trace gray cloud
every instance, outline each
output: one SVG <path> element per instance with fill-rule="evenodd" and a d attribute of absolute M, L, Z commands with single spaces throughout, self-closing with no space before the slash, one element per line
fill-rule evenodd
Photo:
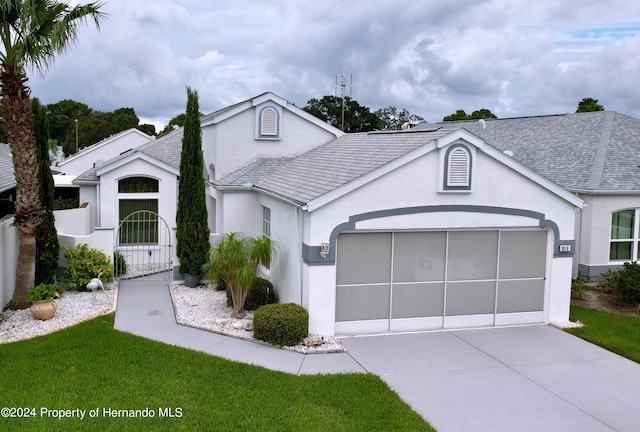
<path fill-rule="evenodd" d="M 73 98 L 101 111 L 125 106 L 134 107 L 139 116 L 164 123 L 184 109 L 186 84 L 198 89 L 202 111 L 211 111 L 270 90 L 302 107 L 308 99 L 334 93 L 336 75 L 353 76 L 353 97 L 373 109 L 389 105 L 407 108 L 433 122 L 458 109 L 491 108 L 498 116 L 537 115 L 573 111 L 581 97 L 595 97 L 607 108 L 640 117 L 640 99 L 633 90 L 640 66 L 640 19 L 629 20 L 636 15 L 635 5 L 623 0 L 599 1 L 592 0 L 546 1 L 496 1 L 419 2 L 399 0 L 359 1 L 230 1 L 111 0 L 104 8 L 109 14 L 100 33 L 89 27 L 80 30 L 78 45 L 59 57 L 43 79 L 31 74 L 32 93 L 46 103 Z"/>

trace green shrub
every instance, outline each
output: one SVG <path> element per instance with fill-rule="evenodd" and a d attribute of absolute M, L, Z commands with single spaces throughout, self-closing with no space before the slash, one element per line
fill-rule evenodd
<path fill-rule="evenodd" d="M 54 199 L 54 210 L 58 210 L 75 209 L 79 207 L 79 198 L 67 198 L 59 197 Z"/>
<path fill-rule="evenodd" d="M 616 288 L 615 293 L 620 304 L 629 305 L 640 304 L 640 265 L 635 261 L 631 262 L 625 262 L 623 265 L 623 269 L 619 270 L 617 280 L 618 282 Z"/>
<path fill-rule="evenodd" d="M 613 271 L 609 268 L 606 272 L 599 275 L 598 280 L 596 286 L 599 290 L 605 293 L 616 293 L 618 289 L 619 281 L 619 271 Z"/>
<path fill-rule="evenodd" d="M 291 303 L 284 304 L 271 304 L 263 306 L 256 310 L 253 317 L 254 333 L 254 338 L 268 342 L 280 346 L 289 346 L 298 344 L 308 335 L 308 324 L 309 316 L 307 311 L 302 306 Z"/>
<path fill-rule="evenodd" d="M 110 259 L 104 252 L 96 249 L 90 249 L 87 244 L 80 244 L 74 248 L 64 249 L 64 255 L 68 263 L 63 275 L 61 281 L 68 283 L 70 288 L 80 291 L 87 291 L 86 285 L 92 279 L 97 277 L 102 272 L 100 279 L 104 282 L 108 281 L 112 274 L 114 269 Z"/>
<path fill-rule="evenodd" d="M 227 291 L 227 286 L 226 282 L 222 279 L 219 279 L 216 281 L 215 288 L 218 291 Z M 231 306 L 231 304 L 227 303 L 228 306 Z"/>
<path fill-rule="evenodd" d="M 123 275 L 127 273 L 128 267 L 125 257 L 119 251 L 115 251 L 114 254 L 114 260 L 113 258 L 114 266 L 114 275 L 117 277 Z"/>
<path fill-rule="evenodd" d="M 248 292 L 244 305 L 244 310 L 256 310 L 262 306 L 269 304 L 278 303 L 278 297 L 272 284 L 269 280 L 257 277 L 253 282 Z M 227 306 L 231 307 L 233 304 L 230 290 L 226 288 L 226 284 L 222 281 L 226 290 L 227 300 Z"/>
<path fill-rule="evenodd" d="M 572 280 L 571 289 L 571 294 L 572 298 L 579 299 L 581 300 L 585 298 L 586 291 L 588 290 L 588 283 L 590 282 L 590 278 L 582 275 L 579 270 L 576 279 Z"/>

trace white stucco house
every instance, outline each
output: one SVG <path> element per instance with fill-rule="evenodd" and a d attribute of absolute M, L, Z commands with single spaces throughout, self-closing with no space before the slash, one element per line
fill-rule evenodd
<path fill-rule="evenodd" d="M 617 171 L 616 163 L 631 167 L 638 136 L 628 137 L 625 131 L 640 130 L 640 120 L 608 112 L 457 123 L 422 124 L 406 131 L 345 134 L 270 92 L 202 117 L 202 136 L 208 186 L 207 201 L 212 237 L 236 230 L 247 235 L 269 235 L 279 243 L 280 253 L 268 272 L 282 302 L 296 302 L 309 310 L 311 333 L 330 335 L 568 321 L 571 279 L 579 267 L 589 275 L 637 257 L 638 216 L 635 190 L 640 190 L 640 172 L 636 184 Z M 91 203 L 91 227 L 118 227 L 134 210 L 152 210 L 174 231 L 182 131 L 178 130 L 115 157 L 79 175 L 74 182 L 80 187 L 81 201 Z M 143 241 L 150 257 L 163 240 L 156 232 Z M 121 231 L 116 241 L 125 249 L 137 241 L 125 239 Z"/>
<path fill-rule="evenodd" d="M 56 170 L 70 176 L 76 176 L 86 171 L 95 165 L 99 165 L 115 156 L 149 142 L 155 138 L 135 128 L 131 128 L 108 137 L 99 142 L 81 149 L 80 151 L 64 159 L 56 164 Z"/>

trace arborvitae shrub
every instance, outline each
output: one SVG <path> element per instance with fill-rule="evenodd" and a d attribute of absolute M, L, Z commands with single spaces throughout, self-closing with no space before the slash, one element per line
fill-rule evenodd
<path fill-rule="evenodd" d="M 302 306 L 292 303 L 284 304 L 271 304 L 263 306 L 256 310 L 253 317 L 254 333 L 254 338 L 260 340 L 281 346 L 291 346 L 301 343 L 308 333 L 308 325 L 309 317 L 308 313 Z"/>
<path fill-rule="evenodd" d="M 249 290 L 245 301 L 244 308 L 246 310 L 256 310 L 262 306 L 269 304 L 278 303 L 278 298 L 272 283 L 266 279 L 257 277 L 254 281 Z M 223 280 L 222 283 L 226 289 L 227 301 L 227 306 L 231 307 L 233 304 L 230 289 L 227 288 Z"/>

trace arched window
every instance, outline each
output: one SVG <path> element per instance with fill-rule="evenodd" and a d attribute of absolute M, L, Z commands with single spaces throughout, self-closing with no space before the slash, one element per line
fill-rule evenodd
<path fill-rule="evenodd" d="M 444 190 L 471 190 L 471 153 L 466 146 L 459 144 L 450 147 L 445 154 L 445 167 Z"/>
<path fill-rule="evenodd" d="M 151 193 L 159 191 L 159 183 L 157 179 L 146 177 L 127 177 L 129 178 L 122 179 L 118 181 L 118 193 L 146 193 L 151 192 Z"/>
<path fill-rule="evenodd" d="M 279 138 L 279 114 L 277 110 L 273 107 L 266 107 L 259 111 L 259 119 L 258 123 L 259 129 L 258 134 L 260 138 Z"/>

